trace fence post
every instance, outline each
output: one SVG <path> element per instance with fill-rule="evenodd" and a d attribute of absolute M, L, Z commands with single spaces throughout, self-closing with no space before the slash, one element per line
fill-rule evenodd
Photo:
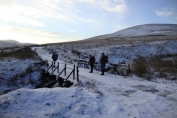
<path fill-rule="evenodd" d="M 57 71 L 59 74 L 59 61 L 58 63 L 58 67 Z"/>
<path fill-rule="evenodd" d="M 53 60 L 52 62 L 52 72 L 53 70 Z"/>
<path fill-rule="evenodd" d="M 74 64 L 73 75 L 73 79 L 75 79 L 75 66 Z"/>
<path fill-rule="evenodd" d="M 120 74 L 117 70 L 115 65 L 114 64 L 114 69 L 117 73 L 119 76 Z"/>
<path fill-rule="evenodd" d="M 79 82 L 79 69 L 77 65 L 76 74 L 77 78 L 77 82 Z"/>
<path fill-rule="evenodd" d="M 131 72 L 130 65 L 128 65 L 128 71 Z"/>
<path fill-rule="evenodd" d="M 65 77 L 66 75 L 66 62 L 65 64 L 64 70 L 65 72 Z"/>
<path fill-rule="evenodd" d="M 48 69 L 49 66 L 49 62 L 48 59 L 46 63 Z"/>

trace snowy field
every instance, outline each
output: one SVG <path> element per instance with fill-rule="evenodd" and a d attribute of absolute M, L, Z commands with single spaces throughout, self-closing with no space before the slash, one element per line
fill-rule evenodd
<path fill-rule="evenodd" d="M 177 84 L 171 81 L 167 81 L 162 79 L 161 81 L 154 81 L 154 82 L 142 80 L 142 79 L 135 76 L 125 77 L 106 73 L 105 76 L 101 76 L 99 71 L 95 71 L 90 74 L 88 69 L 79 68 L 79 77 L 81 82 L 79 83 L 76 82 L 72 87 L 68 88 L 62 88 L 58 87 L 52 88 L 47 88 L 31 89 L 26 87 L 12 91 L 0 96 L 0 118 L 177 118 Z M 40 47 L 35 50 L 43 60 L 51 60 L 51 54 L 47 52 L 45 48 Z M 170 43 L 171 47 L 166 47 L 167 52 L 175 53 L 176 49 L 176 43 Z M 15 61 L 10 61 L 7 63 L 13 65 L 13 68 L 20 68 L 20 63 L 26 63 L 27 59 L 26 61 L 18 63 L 14 66 L 12 63 Z M 11 68 L 11 66 L 6 67 L 5 64 L 3 68 L 7 67 L 5 72 L 2 68 L 1 70 L 1 75 Z M 10 74 L 6 74 L 3 79 L 9 78 Z M 60 56 L 58 62 L 66 61 L 61 58 Z M 30 77 L 38 77 L 37 73 Z M 74 59 L 74 55 L 70 55 L 70 59 L 72 56 Z M 1 67 L 3 65 L 1 61 Z M 175 50 L 174 52 L 171 48 Z M 26 67 L 21 67 L 22 69 Z M 98 58 L 98 54 L 96 57 Z"/>
<path fill-rule="evenodd" d="M 131 61 L 140 57 L 150 58 L 151 57 L 159 55 L 173 54 L 177 54 L 177 41 L 175 40 L 173 41 L 157 41 L 144 44 L 120 44 L 109 46 L 105 46 L 96 48 L 97 45 L 100 45 L 100 42 L 84 43 L 61 44 L 57 45 L 50 45 L 45 47 L 43 52 L 40 53 L 44 53 L 49 52 L 52 53 L 52 51 L 53 51 L 57 52 L 59 56 L 59 60 L 63 60 L 65 62 L 71 63 L 75 63 L 74 61 L 78 59 L 89 60 L 89 55 L 91 54 L 95 56 L 97 62 L 99 62 L 100 57 L 102 52 L 104 52 L 109 58 L 109 63 L 113 63 L 118 64 L 122 62 L 131 62 Z M 81 52 L 81 55 L 79 56 L 71 52 L 72 49 L 77 51 Z"/>

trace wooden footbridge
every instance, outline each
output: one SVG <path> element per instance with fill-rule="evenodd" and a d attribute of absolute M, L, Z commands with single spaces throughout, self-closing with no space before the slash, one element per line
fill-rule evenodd
<path fill-rule="evenodd" d="M 68 80 L 70 78 L 77 81 L 78 83 L 79 81 L 79 69 L 77 65 L 73 65 L 64 63 L 49 61 L 48 60 L 42 68 L 44 69 L 45 73 L 49 73 L 51 75 L 55 75 L 58 82 L 59 80 L 57 79 L 61 77 L 66 79 L 64 81 Z"/>
<path fill-rule="evenodd" d="M 54 75 L 56 76 L 56 80 L 59 82 L 60 81 L 59 78 L 64 78 L 64 81 L 67 81 L 68 79 L 72 80 L 71 79 L 75 81 L 79 82 L 79 67 L 85 68 L 86 69 L 90 69 L 90 65 L 89 65 L 88 61 L 82 60 L 77 60 L 77 64 L 69 64 L 58 62 L 47 61 L 45 65 L 44 64 L 43 68 L 45 72 L 45 73 L 49 73 L 50 75 Z M 130 66 L 126 64 L 110 64 L 109 62 L 109 67 L 106 68 L 105 71 L 106 72 L 113 74 L 121 75 L 125 76 L 126 75 L 130 72 Z M 101 65 L 99 63 L 95 63 L 94 65 L 94 69 L 98 71 L 102 70 L 101 69 Z M 124 73 L 123 69 L 119 69 L 119 67 L 124 67 L 125 72 Z"/>

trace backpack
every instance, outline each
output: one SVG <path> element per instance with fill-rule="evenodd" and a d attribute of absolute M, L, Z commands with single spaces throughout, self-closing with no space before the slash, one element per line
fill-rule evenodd
<path fill-rule="evenodd" d="M 58 56 L 56 53 L 52 55 L 52 59 L 57 60 Z"/>
<path fill-rule="evenodd" d="M 108 56 L 106 54 L 105 58 L 105 62 L 108 63 Z"/>
<path fill-rule="evenodd" d="M 55 54 L 54 58 L 57 60 L 58 58 L 58 54 Z"/>

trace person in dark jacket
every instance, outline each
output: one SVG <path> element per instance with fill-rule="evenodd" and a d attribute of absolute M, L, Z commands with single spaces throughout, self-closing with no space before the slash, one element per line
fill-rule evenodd
<path fill-rule="evenodd" d="M 99 75 L 104 75 L 105 68 L 106 62 L 106 57 L 103 52 L 100 59 L 101 68 L 101 72 L 103 72 Z"/>
<path fill-rule="evenodd" d="M 58 58 L 58 56 L 56 52 L 54 52 L 52 56 L 54 68 L 55 68 L 55 63 Z"/>
<path fill-rule="evenodd" d="M 88 73 L 93 73 L 93 68 L 95 60 L 95 57 L 92 55 L 90 55 L 89 63 L 91 68 L 91 71 Z"/>

